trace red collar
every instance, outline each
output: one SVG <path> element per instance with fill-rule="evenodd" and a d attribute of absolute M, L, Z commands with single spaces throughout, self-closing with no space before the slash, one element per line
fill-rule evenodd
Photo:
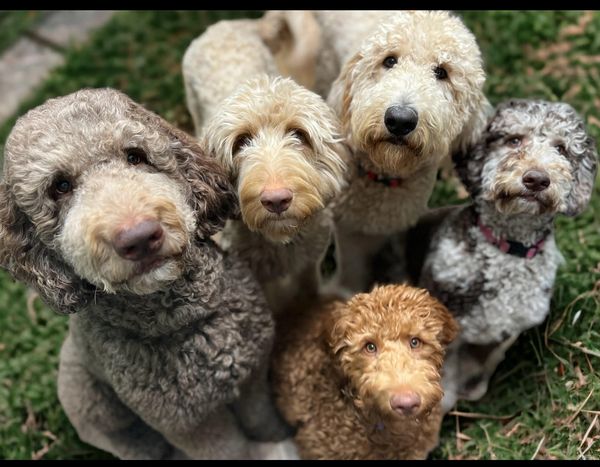
<path fill-rule="evenodd" d="M 495 237 L 490 227 L 484 225 L 479 216 L 477 219 L 477 225 L 487 241 L 492 244 L 498 247 L 502 252 L 524 258 L 529 259 L 533 258 L 538 253 L 542 250 L 547 234 L 546 234 L 532 246 L 527 246 L 520 242 Z"/>
<path fill-rule="evenodd" d="M 390 177 L 373 172 L 365 169 L 359 164 L 358 169 L 360 175 L 365 177 L 374 182 L 383 184 L 386 186 L 393 188 L 400 186 L 402 183 L 403 179 L 398 177 Z"/>

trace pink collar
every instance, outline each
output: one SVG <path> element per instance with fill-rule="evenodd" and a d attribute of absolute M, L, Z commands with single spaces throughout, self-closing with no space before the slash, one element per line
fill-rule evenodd
<path fill-rule="evenodd" d="M 483 224 L 479 216 L 477 219 L 477 225 L 487 241 L 499 248 L 501 252 L 528 259 L 534 258 L 533 257 L 542 250 L 547 234 L 546 234 L 532 246 L 527 246 L 520 242 L 513 241 L 495 237 L 491 228 Z"/>

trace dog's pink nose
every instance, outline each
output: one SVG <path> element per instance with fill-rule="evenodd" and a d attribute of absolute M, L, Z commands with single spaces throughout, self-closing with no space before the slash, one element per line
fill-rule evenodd
<path fill-rule="evenodd" d="M 547 189 L 550 184 L 550 179 L 548 175 L 545 171 L 532 169 L 527 171 L 522 177 L 522 181 L 526 188 L 532 191 L 538 192 Z"/>
<path fill-rule="evenodd" d="M 288 189 L 268 189 L 263 191 L 260 196 L 260 200 L 263 206 L 269 211 L 273 213 L 280 214 L 288 209 L 293 199 L 293 193 Z"/>
<path fill-rule="evenodd" d="M 390 404 L 393 410 L 401 414 L 405 415 L 409 415 L 415 412 L 417 408 L 421 405 L 421 400 L 420 396 L 416 393 L 412 391 L 406 391 L 393 394 L 390 400 Z"/>
<path fill-rule="evenodd" d="M 164 241 L 164 232 L 159 222 L 154 220 L 145 220 L 118 232 L 113 239 L 113 246 L 116 252 L 122 257 L 129 260 L 136 261 L 140 260 L 148 256 L 152 256 L 159 251 Z"/>

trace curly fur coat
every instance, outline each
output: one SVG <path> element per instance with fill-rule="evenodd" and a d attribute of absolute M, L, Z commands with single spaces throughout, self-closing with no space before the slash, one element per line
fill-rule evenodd
<path fill-rule="evenodd" d="M 59 313 L 71 315 L 69 333 L 61 351 L 58 381 L 59 397 L 67 415 L 83 440 L 122 458 L 157 459 L 171 457 L 212 458 L 246 458 L 256 455 L 248 438 L 275 438 L 285 431 L 266 390 L 266 365 L 273 339 L 274 324 L 262 293 L 246 264 L 232 255 L 227 256 L 209 239 L 223 224 L 235 205 L 235 196 L 223 172 L 192 139 L 119 92 L 108 89 L 85 90 L 51 100 L 20 118 L 7 139 L 3 179 L 0 185 L 0 264 L 19 280 L 36 289 L 45 303 Z M 125 193 L 132 180 L 139 183 L 157 179 L 182 195 L 169 200 L 168 209 L 194 213 L 181 230 L 188 238 L 176 259 L 180 273 L 177 278 L 157 285 L 154 290 L 141 294 L 123 284 L 111 283 L 112 291 L 80 265 L 88 254 L 99 263 L 113 261 L 119 266 L 114 251 L 98 256 L 105 244 L 89 242 L 74 254 L 65 245 L 70 229 L 79 228 L 68 221 L 73 211 L 82 213 L 82 224 L 95 226 L 118 205 L 104 205 L 108 188 L 92 192 L 92 202 L 86 201 L 95 180 L 107 180 L 119 180 L 122 173 Z M 124 148 L 133 145 L 145 151 L 146 164 L 128 165 Z M 145 198 L 132 203 L 133 208 L 152 202 Z M 99 208 L 100 216 L 92 219 L 85 216 Z M 67 179 L 73 188 L 72 193 L 64 194 Z"/>

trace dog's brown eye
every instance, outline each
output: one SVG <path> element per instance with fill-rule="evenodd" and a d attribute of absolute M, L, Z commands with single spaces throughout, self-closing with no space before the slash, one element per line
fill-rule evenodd
<path fill-rule="evenodd" d="M 568 155 L 567 154 L 567 151 L 565 146 L 562 144 L 557 144 L 555 147 L 560 154 L 564 156 Z"/>
<path fill-rule="evenodd" d="M 410 347 L 414 349 L 420 347 L 420 346 L 422 342 L 419 338 L 415 337 L 412 337 L 410 340 Z"/>
<path fill-rule="evenodd" d="M 446 69 L 441 66 L 437 66 L 433 69 L 436 79 L 440 80 L 444 80 L 448 78 L 448 74 Z"/>
<path fill-rule="evenodd" d="M 307 146 L 310 144 L 308 137 L 308 136 L 305 131 L 298 129 L 293 129 L 291 130 L 290 130 L 295 137 L 299 139 L 300 143 Z"/>
<path fill-rule="evenodd" d="M 239 152 L 242 148 L 243 147 L 249 145 L 251 141 L 251 135 L 247 134 L 242 134 L 237 137 L 234 142 L 232 149 L 232 153 L 235 154 Z"/>
<path fill-rule="evenodd" d="M 372 342 L 367 342 L 364 347 L 366 352 L 372 354 L 376 353 L 377 351 L 377 346 Z"/>
<path fill-rule="evenodd" d="M 147 161 L 147 157 L 145 152 L 141 149 L 137 148 L 130 148 L 126 150 L 127 162 L 131 165 L 138 165 Z"/>
<path fill-rule="evenodd" d="M 54 190 L 56 195 L 61 196 L 66 194 L 72 191 L 73 187 L 71 182 L 69 180 L 60 178 L 56 181 L 54 185 Z"/>
<path fill-rule="evenodd" d="M 506 143 L 509 147 L 516 148 L 520 146 L 522 142 L 522 137 L 518 136 L 510 136 L 506 141 Z"/>
<path fill-rule="evenodd" d="M 382 64 L 383 64 L 384 67 L 389 69 L 394 67 L 397 63 L 397 58 L 394 56 L 389 56 L 384 59 Z"/>

